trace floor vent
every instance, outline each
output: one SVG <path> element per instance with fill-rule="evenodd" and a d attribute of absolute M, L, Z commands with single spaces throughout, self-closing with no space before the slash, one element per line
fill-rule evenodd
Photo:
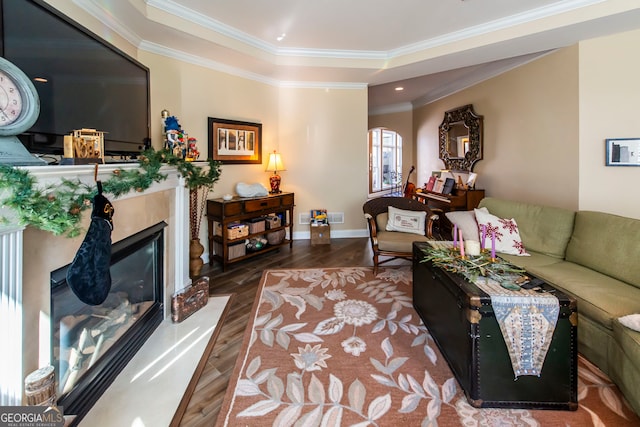
<path fill-rule="evenodd" d="M 328 212 L 327 215 L 329 224 L 344 224 L 344 212 Z M 310 213 L 299 213 L 299 224 L 310 224 Z"/>
<path fill-rule="evenodd" d="M 326 215 L 328 215 L 328 220 L 330 224 L 343 224 L 344 222 L 344 212 L 330 212 Z"/>

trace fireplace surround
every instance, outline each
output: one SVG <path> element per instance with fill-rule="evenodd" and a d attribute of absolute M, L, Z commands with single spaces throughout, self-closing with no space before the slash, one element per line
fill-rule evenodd
<path fill-rule="evenodd" d="M 11 222 L 11 212 L 0 209 L 0 215 L 10 219 L 9 223 L 0 224 L 0 260 L 2 267 L 0 278 L 0 289 L 4 299 L 0 309 L 0 339 L 8 347 L 19 351 L 0 353 L 0 404 L 6 406 L 23 404 L 24 379 L 29 373 L 51 363 L 51 347 L 50 276 L 51 272 L 70 264 L 84 237 L 70 238 L 53 234 Z M 167 319 L 170 315 L 170 299 L 173 294 L 189 285 L 188 256 L 189 233 L 188 226 L 188 193 L 184 180 L 175 168 L 163 165 L 160 172 L 168 177 L 142 192 L 133 191 L 120 197 L 108 196 L 115 208 L 113 239 L 114 244 L 149 227 L 162 222 L 167 224 L 164 233 L 164 250 L 162 318 Z M 61 180 L 75 177 L 88 185 L 94 185 L 94 166 L 54 166 L 26 167 L 39 183 L 57 185 Z M 98 179 L 105 181 L 112 175 L 114 170 L 136 168 L 138 165 L 102 165 L 99 170 Z M 90 222 L 89 215 L 83 215 L 82 225 L 86 231 Z"/>

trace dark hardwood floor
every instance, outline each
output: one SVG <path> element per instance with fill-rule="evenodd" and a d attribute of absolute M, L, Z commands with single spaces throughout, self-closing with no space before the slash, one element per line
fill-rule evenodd
<path fill-rule="evenodd" d="M 212 351 L 179 425 L 184 427 L 211 426 L 215 423 L 219 411 L 238 355 L 256 293 L 258 284 L 264 270 L 275 269 L 331 267 L 372 266 L 372 255 L 368 238 L 357 238 L 337 239 L 333 238 L 330 245 L 311 246 L 309 240 L 295 240 L 291 251 L 288 247 L 231 265 L 224 273 L 216 262 L 213 266 L 205 265 L 201 274 L 210 276 L 210 292 L 212 296 L 223 294 L 233 294 L 230 306 Z M 389 264 L 408 264 L 410 261 L 400 260 Z"/>

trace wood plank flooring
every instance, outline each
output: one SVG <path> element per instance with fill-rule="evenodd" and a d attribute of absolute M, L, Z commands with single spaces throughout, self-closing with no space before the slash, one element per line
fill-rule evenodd
<path fill-rule="evenodd" d="M 212 426 L 215 422 L 223 400 L 229 380 L 233 370 L 257 290 L 258 283 L 265 269 L 333 267 L 372 266 L 372 255 L 368 238 L 349 238 L 347 239 L 332 239 L 330 245 L 311 246 L 309 240 L 294 241 L 292 249 L 285 247 L 277 251 L 231 265 L 224 273 L 217 263 L 212 266 L 206 265 L 201 274 L 210 276 L 210 294 L 234 294 L 229 311 L 209 358 L 180 423 L 184 427 L 195 427 Z M 400 260 L 389 264 L 407 265 L 410 261 Z"/>

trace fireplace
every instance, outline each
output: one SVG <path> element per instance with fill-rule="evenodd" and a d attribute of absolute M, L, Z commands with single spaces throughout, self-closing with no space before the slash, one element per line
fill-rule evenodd
<path fill-rule="evenodd" d="M 164 221 L 113 244 L 110 271 L 112 279 L 111 290 L 105 302 L 97 306 L 92 306 L 82 303 L 73 293 L 66 282 L 67 266 L 51 272 L 51 359 L 56 374 L 58 405 L 63 406 L 65 413 L 77 415 L 76 422 L 80 421 L 161 322 L 163 318 L 163 283 Z"/>

